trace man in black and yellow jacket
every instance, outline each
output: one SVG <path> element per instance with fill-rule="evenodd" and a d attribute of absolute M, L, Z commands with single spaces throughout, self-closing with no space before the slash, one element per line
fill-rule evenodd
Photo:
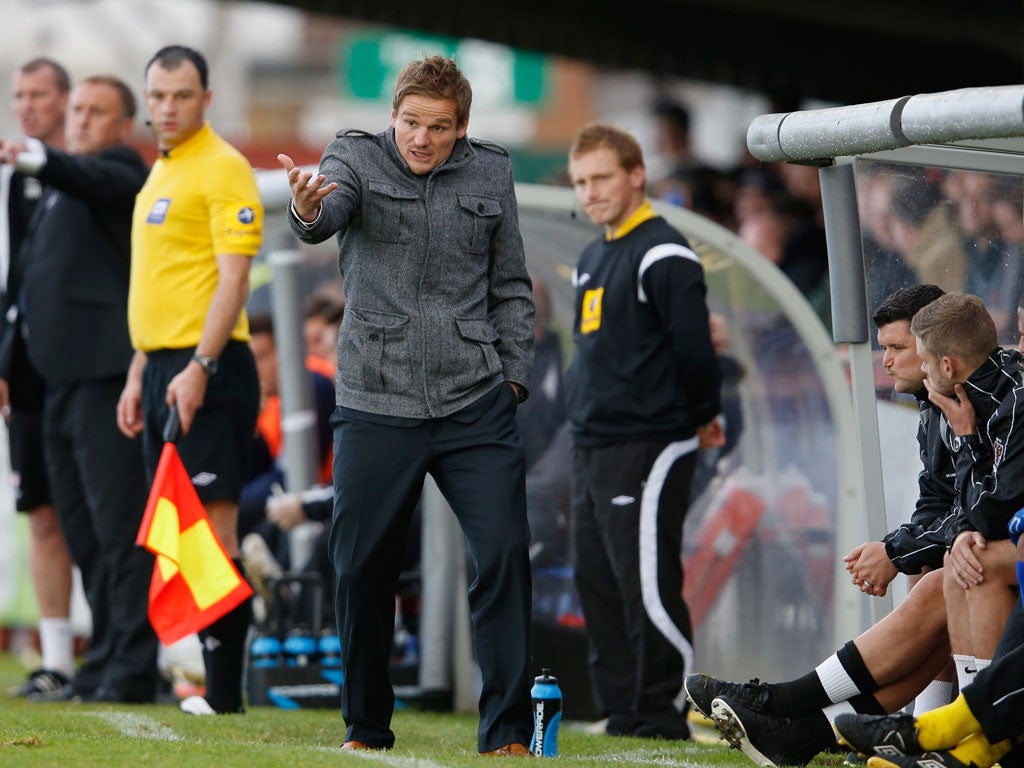
<path fill-rule="evenodd" d="M 645 171 L 641 150 L 632 135 L 599 123 L 582 129 L 569 153 L 569 173 L 584 212 L 606 232 L 584 250 L 574 274 L 576 317 L 573 330 L 577 351 L 568 374 L 568 403 L 574 441 L 573 490 L 576 559 L 575 576 L 591 642 L 590 665 L 596 701 L 607 716 L 609 734 L 684 739 L 690 737 L 680 696 L 684 678 L 693 666 L 692 627 L 682 592 L 681 543 L 698 448 L 723 445 L 725 436 L 719 415 L 721 373 L 710 335 L 702 266 L 684 237 L 654 212 L 644 193 Z"/>

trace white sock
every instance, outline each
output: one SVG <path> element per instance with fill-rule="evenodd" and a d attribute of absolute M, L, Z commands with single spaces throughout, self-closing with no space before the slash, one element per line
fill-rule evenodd
<path fill-rule="evenodd" d="M 834 723 L 835 719 L 839 714 L 846 713 L 856 713 L 856 710 L 850 702 L 847 700 L 836 703 L 824 708 L 822 711 L 829 723 L 834 728 Z"/>
<path fill-rule="evenodd" d="M 974 657 L 966 654 L 953 654 L 953 658 L 956 670 L 958 687 L 961 690 L 971 683 L 976 672 L 975 661 Z"/>
<path fill-rule="evenodd" d="M 952 692 L 952 682 L 934 680 L 914 699 L 913 714 L 916 716 L 950 703 Z"/>
<path fill-rule="evenodd" d="M 838 654 L 833 654 L 816 667 L 815 671 L 826 693 L 833 703 L 841 702 L 853 697 L 861 692 L 850 676 L 839 661 Z"/>
<path fill-rule="evenodd" d="M 974 661 L 975 674 L 988 667 L 992 663 L 992 659 L 985 659 L 975 658 Z"/>
<path fill-rule="evenodd" d="M 69 618 L 40 618 L 39 623 L 39 632 L 42 657 L 42 669 L 59 672 L 70 678 L 74 673 L 73 640 Z"/>

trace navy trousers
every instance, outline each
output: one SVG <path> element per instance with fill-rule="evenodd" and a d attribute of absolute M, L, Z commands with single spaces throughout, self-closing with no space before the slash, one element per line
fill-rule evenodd
<path fill-rule="evenodd" d="M 342 713 L 347 725 L 346 740 L 359 740 L 373 747 L 391 748 L 395 738 L 390 725 L 395 700 L 388 672 L 395 614 L 395 595 L 411 519 L 427 472 L 432 476 L 460 522 L 477 575 L 468 592 L 476 653 L 482 676 L 478 749 L 486 752 L 512 742 L 527 743 L 532 730 L 529 669 L 529 629 L 531 606 L 529 535 L 525 502 L 525 459 L 515 420 L 515 394 L 503 383 L 457 414 L 437 419 L 401 419 L 338 408 L 333 418 L 335 505 L 329 547 L 338 581 L 335 600 L 344 675 Z"/>
<path fill-rule="evenodd" d="M 141 445 L 119 433 L 114 416 L 124 377 L 116 377 L 47 388 L 44 416 L 45 453 L 53 498 L 70 554 L 79 567 L 92 616 L 93 634 L 86 664 L 79 674 L 92 676 L 100 666 L 100 679 L 75 682 L 83 691 L 104 686 L 108 693 L 130 702 L 152 702 L 157 694 L 157 639 L 148 620 L 148 591 L 153 569 L 154 556 L 134 543 L 144 512 L 148 492 Z"/>

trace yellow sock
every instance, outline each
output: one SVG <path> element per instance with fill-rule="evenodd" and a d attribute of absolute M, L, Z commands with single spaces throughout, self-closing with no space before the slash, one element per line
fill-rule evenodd
<path fill-rule="evenodd" d="M 979 732 L 967 738 L 949 752 L 966 766 L 974 765 L 978 768 L 989 768 L 1011 749 L 1011 741 L 1007 739 L 991 745 L 983 733 Z"/>
<path fill-rule="evenodd" d="M 924 713 L 915 719 L 915 724 L 918 729 L 918 739 L 924 751 L 951 749 L 970 735 L 981 732 L 981 726 L 970 710 L 962 693 L 950 704 Z"/>

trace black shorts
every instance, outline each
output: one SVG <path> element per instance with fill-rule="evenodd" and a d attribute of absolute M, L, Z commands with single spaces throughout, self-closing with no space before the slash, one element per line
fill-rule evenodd
<path fill-rule="evenodd" d="M 44 454 L 42 429 L 43 419 L 43 411 L 23 410 L 12 410 L 8 425 L 12 474 L 12 481 L 17 511 L 22 512 L 30 512 L 41 506 L 51 504 L 51 495 Z"/>
<path fill-rule="evenodd" d="M 177 440 L 178 451 L 201 501 L 208 503 L 216 501 L 238 501 L 243 483 L 244 473 L 259 406 L 259 385 L 253 356 L 247 343 L 230 340 L 220 356 L 218 372 L 209 379 L 203 406 L 198 410 L 189 433 Z M 145 425 L 143 445 L 148 479 L 152 482 L 163 446 L 163 432 L 169 412 L 166 402 L 166 390 L 171 379 L 187 366 L 194 352 L 194 348 L 159 350 L 147 353 L 147 363 L 143 373 L 142 402 Z"/>

